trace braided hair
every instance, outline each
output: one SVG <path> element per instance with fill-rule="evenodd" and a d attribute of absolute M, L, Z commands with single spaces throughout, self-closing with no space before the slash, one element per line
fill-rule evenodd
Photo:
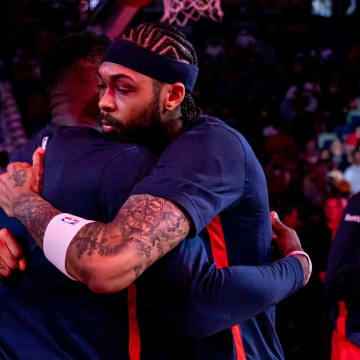
<path fill-rule="evenodd" d="M 121 37 L 121 38 L 135 43 L 138 45 L 162 55 L 197 66 L 198 65 L 196 53 L 194 47 L 186 38 L 184 34 L 172 26 L 161 23 L 147 23 L 145 24 L 141 24 L 136 27 L 127 29 Z M 189 126 L 195 118 L 201 114 L 201 110 L 196 104 L 190 92 L 186 91 L 184 99 L 181 104 L 182 118 L 185 128 Z M 154 83 L 158 82 L 156 79 Z"/>

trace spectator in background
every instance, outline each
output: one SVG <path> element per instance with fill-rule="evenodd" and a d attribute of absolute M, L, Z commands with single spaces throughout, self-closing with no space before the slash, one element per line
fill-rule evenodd
<path fill-rule="evenodd" d="M 345 139 L 345 149 L 347 154 L 350 155 L 352 154 L 355 149 L 357 145 L 360 140 L 360 126 L 357 126 L 354 132 L 348 135 Z"/>
<path fill-rule="evenodd" d="M 0 128 L 1 142 L 0 151 L 2 154 L 0 167 L 6 166 L 7 160 L 7 154 L 14 150 L 26 142 L 27 139 L 18 107 L 13 95 L 11 83 L 6 79 L 4 65 L 0 61 Z"/>
<path fill-rule="evenodd" d="M 289 170 L 287 164 L 287 158 L 278 153 L 274 153 L 268 165 L 265 170 L 265 172 L 268 184 L 268 188 L 269 194 L 274 196 L 279 195 L 286 193 L 289 189 L 291 184 L 291 174 Z"/>
<path fill-rule="evenodd" d="M 317 144 L 315 140 L 313 139 L 309 139 L 306 143 L 305 147 L 305 151 L 300 153 L 299 157 L 303 164 L 302 165 L 303 169 L 307 172 L 309 172 L 319 160 L 319 152 L 317 148 Z"/>
<path fill-rule="evenodd" d="M 325 220 L 327 228 L 331 231 L 331 241 L 333 240 L 341 218 L 343 210 L 343 207 L 341 197 L 335 194 L 331 194 L 326 197 L 323 208 L 324 210 Z M 324 277 L 325 276 L 321 275 L 321 280 L 324 281 Z M 323 253 L 324 251 L 326 249 L 323 249 Z"/>
<path fill-rule="evenodd" d="M 331 160 L 335 167 L 337 169 L 343 172 L 349 165 L 345 152 L 343 143 L 337 138 L 332 141 L 332 142 L 330 146 L 330 152 Z"/>
<path fill-rule="evenodd" d="M 351 165 L 346 169 L 344 173 L 344 177 L 349 183 L 351 187 L 351 192 L 352 194 L 356 193 L 360 191 L 360 140 L 353 151 L 352 161 L 352 165 Z"/>
<path fill-rule="evenodd" d="M 321 161 L 315 165 L 312 169 L 305 177 L 303 181 L 303 189 L 304 197 L 310 201 L 314 206 L 322 206 L 327 190 L 327 184 L 328 162 Z"/>

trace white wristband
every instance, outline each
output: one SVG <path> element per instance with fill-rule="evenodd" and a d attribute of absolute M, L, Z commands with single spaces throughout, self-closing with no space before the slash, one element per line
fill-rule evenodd
<path fill-rule="evenodd" d="M 298 250 L 296 250 L 287 254 L 286 257 L 294 255 L 301 255 L 305 256 L 309 264 L 309 272 L 308 276 L 306 280 L 306 282 L 307 284 L 309 280 L 312 273 L 312 264 L 311 260 L 309 256 L 306 252 Z"/>
<path fill-rule="evenodd" d="M 84 219 L 67 213 L 63 213 L 54 217 L 49 223 L 45 231 L 43 243 L 43 248 L 46 258 L 56 267 L 67 276 L 72 279 L 75 280 L 67 273 L 65 265 L 67 250 L 72 240 L 80 229 L 85 225 L 94 221 Z"/>

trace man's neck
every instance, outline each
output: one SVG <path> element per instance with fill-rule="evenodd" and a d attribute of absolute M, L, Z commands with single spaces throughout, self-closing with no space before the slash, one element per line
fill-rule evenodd
<path fill-rule="evenodd" d="M 182 117 L 181 108 L 179 107 L 174 110 L 170 112 L 167 113 L 163 119 L 163 128 L 165 131 L 167 139 L 168 144 L 169 144 L 175 140 L 185 129 L 184 128 L 184 120 L 183 122 Z"/>
<path fill-rule="evenodd" d="M 96 120 L 85 115 L 85 109 L 86 105 L 81 102 L 77 101 L 72 102 L 67 99 L 61 94 L 56 94 L 50 98 L 51 113 L 52 123 L 57 125 L 64 126 L 85 126 L 95 128 L 100 128 Z"/>
<path fill-rule="evenodd" d="M 166 127 L 168 142 L 169 143 L 173 142 L 182 132 L 184 127 L 183 120 L 179 119 L 181 118 L 177 118 L 175 119 L 169 120 L 166 125 L 168 125 Z"/>

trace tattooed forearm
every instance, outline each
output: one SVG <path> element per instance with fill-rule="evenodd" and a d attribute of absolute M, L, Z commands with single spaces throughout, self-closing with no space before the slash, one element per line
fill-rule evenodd
<path fill-rule="evenodd" d="M 189 220 L 179 208 L 169 201 L 149 195 L 135 195 L 130 197 L 120 210 L 115 219 L 107 225 L 97 222 L 86 225 L 76 235 L 69 248 L 68 255 L 72 260 L 67 263 L 68 269 L 76 276 L 84 278 L 83 268 L 78 263 L 94 260 L 97 256 L 115 258 L 120 254 L 126 264 L 122 264 L 122 271 L 132 271 L 132 280 L 138 277 L 149 266 L 177 245 L 189 233 Z"/>
<path fill-rule="evenodd" d="M 188 234 L 190 225 L 189 220 L 179 208 L 169 201 L 149 195 L 133 195 L 125 203 L 114 220 L 108 224 L 97 222 L 90 223 L 81 228 L 72 241 L 68 249 L 66 257 L 66 267 L 70 275 L 87 284 L 93 291 L 104 292 L 118 291 L 129 285 L 133 281 L 148 267 L 173 248 Z M 17 200 L 14 209 L 17 218 L 24 224 L 39 246 L 43 246 L 43 237 L 47 226 L 51 219 L 60 212 L 36 194 L 25 194 Z"/>
<path fill-rule="evenodd" d="M 34 193 L 30 193 L 25 195 L 18 199 L 14 205 L 14 211 L 17 218 L 22 222 L 29 232 L 34 239 L 38 246 L 43 247 L 43 238 L 46 228 L 48 224 L 52 218 L 61 212 L 55 209 L 52 205 L 48 203 L 38 195 Z"/>

